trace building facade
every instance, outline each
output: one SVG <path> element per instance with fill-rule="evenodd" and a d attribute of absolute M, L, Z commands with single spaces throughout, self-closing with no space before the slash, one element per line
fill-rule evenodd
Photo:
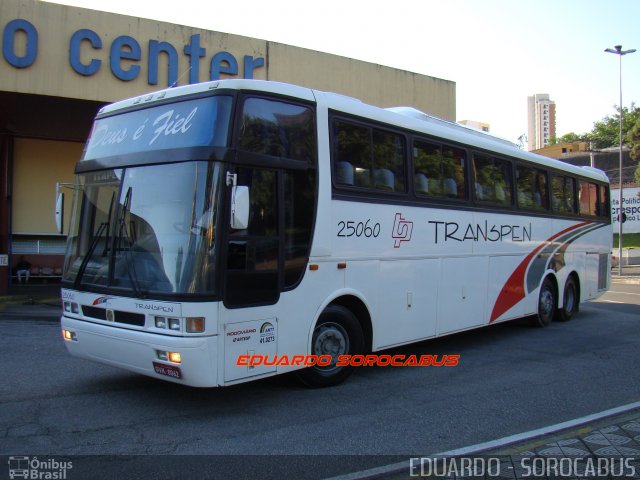
<path fill-rule="evenodd" d="M 530 151 L 539 149 L 548 146 L 552 138 L 556 137 L 556 109 L 555 102 L 549 99 L 549 94 L 535 94 L 528 97 L 528 150 Z"/>
<path fill-rule="evenodd" d="M 12 281 L 12 269 L 22 254 L 26 256 L 38 276 L 54 278 L 59 275 L 66 237 L 58 233 L 54 223 L 54 204 L 57 189 L 64 189 L 73 182 L 75 163 L 79 160 L 95 114 L 100 107 L 106 103 L 168 87 L 224 78 L 251 78 L 287 82 L 348 95 L 382 107 L 406 105 L 455 122 L 455 82 L 264 40 L 33 0 L 3 0 L 0 4 L 1 55 L 0 66 L 0 294 L 6 293 Z M 67 194 L 65 211 L 70 212 L 71 195 Z M 67 231 L 68 218 L 63 231 Z"/>

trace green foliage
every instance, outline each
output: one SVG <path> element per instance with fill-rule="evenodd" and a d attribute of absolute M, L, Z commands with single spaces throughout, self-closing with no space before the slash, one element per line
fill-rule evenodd
<path fill-rule="evenodd" d="M 585 136 L 592 142 L 592 147 L 596 149 L 606 148 L 619 145 L 620 141 L 620 107 L 616 106 L 617 113 L 611 116 L 608 115 L 601 120 L 595 122 L 592 131 Z M 640 120 L 640 108 L 635 106 L 633 102 L 630 108 L 623 107 L 623 112 L 624 116 L 623 123 L 623 138 L 626 138 L 630 131 Z"/>
<path fill-rule="evenodd" d="M 638 120 L 628 133 L 626 139 L 627 143 L 631 148 L 630 152 L 630 156 L 633 160 L 640 161 L 640 120 Z M 635 171 L 635 182 L 640 185 L 640 162 Z"/>
<path fill-rule="evenodd" d="M 637 161 L 640 161 L 640 119 L 633 126 L 628 133 L 626 137 L 626 142 L 630 145 L 631 149 L 630 154 L 631 158 Z"/>
<path fill-rule="evenodd" d="M 557 143 L 572 143 L 577 141 L 581 141 L 585 139 L 585 135 L 579 135 L 573 131 L 562 136 L 557 139 Z"/>
<path fill-rule="evenodd" d="M 628 248 L 640 248 L 640 233 L 623 233 L 623 249 Z M 612 244 L 613 248 L 617 248 L 619 244 L 618 241 L 618 235 L 616 232 L 613 236 L 613 240 Z"/>

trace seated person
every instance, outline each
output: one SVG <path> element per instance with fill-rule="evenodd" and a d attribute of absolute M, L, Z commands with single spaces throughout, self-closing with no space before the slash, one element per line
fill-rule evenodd
<path fill-rule="evenodd" d="M 21 256 L 15 268 L 16 274 L 18 278 L 18 283 L 24 283 L 28 283 L 30 274 L 31 264 L 26 260 L 24 256 Z M 21 282 L 24 277 L 25 281 Z"/>

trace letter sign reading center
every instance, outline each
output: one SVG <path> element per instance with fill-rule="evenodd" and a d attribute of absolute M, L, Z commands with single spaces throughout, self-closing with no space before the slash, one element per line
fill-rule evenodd
<path fill-rule="evenodd" d="M 141 41 L 129 35 L 122 35 L 114 37 L 85 28 L 80 28 L 71 34 L 68 41 L 67 58 L 69 66 L 74 73 L 87 78 L 98 74 L 103 67 L 107 65 L 111 74 L 120 81 L 127 82 L 137 80 L 146 67 L 146 84 L 153 86 L 176 86 L 179 79 L 193 84 L 206 80 L 218 80 L 222 76 L 242 76 L 246 79 L 253 79 L 256 70 L 265 67 L 265 58 L 248 55 L 237 57 L 226 51 L 211 52 L 208 60 L 201 60 L 208 55 L 200 34 L 190 35 L 186 44 L 179 48 L 159 37 Z M 62 57 L 58 44 L 47 39 L 40 42 L 38 29 L 26 19 L 14 19 L 5 24 L 2 30 L 2 54 L 4 61 L 16 69 L 37 68 L 37 60 L 40 48 L 47 49 L 41 53 L 49 59 Z M 201 65 L 203 75 L 208 78 L 200 79 Z M 46 76 L 47 72 L 39 74 Z"/>

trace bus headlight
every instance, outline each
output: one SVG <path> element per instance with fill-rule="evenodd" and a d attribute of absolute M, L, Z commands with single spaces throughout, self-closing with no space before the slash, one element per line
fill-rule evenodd
<path fill-rule="evenodd" d="M 178 352 L 171 352 L 156 350 L 156 354 L 158 359 L 162 361 L 178 364 L 182 363 L 181 362 L 181 354 Z"/>
<path fill-rule="evenodd" d="M 169 318 L 168 321 L 168 326 L 170 330 L 179 331 L 181 330 L 181 324 L 180 319 L 176 318 Z"/>

